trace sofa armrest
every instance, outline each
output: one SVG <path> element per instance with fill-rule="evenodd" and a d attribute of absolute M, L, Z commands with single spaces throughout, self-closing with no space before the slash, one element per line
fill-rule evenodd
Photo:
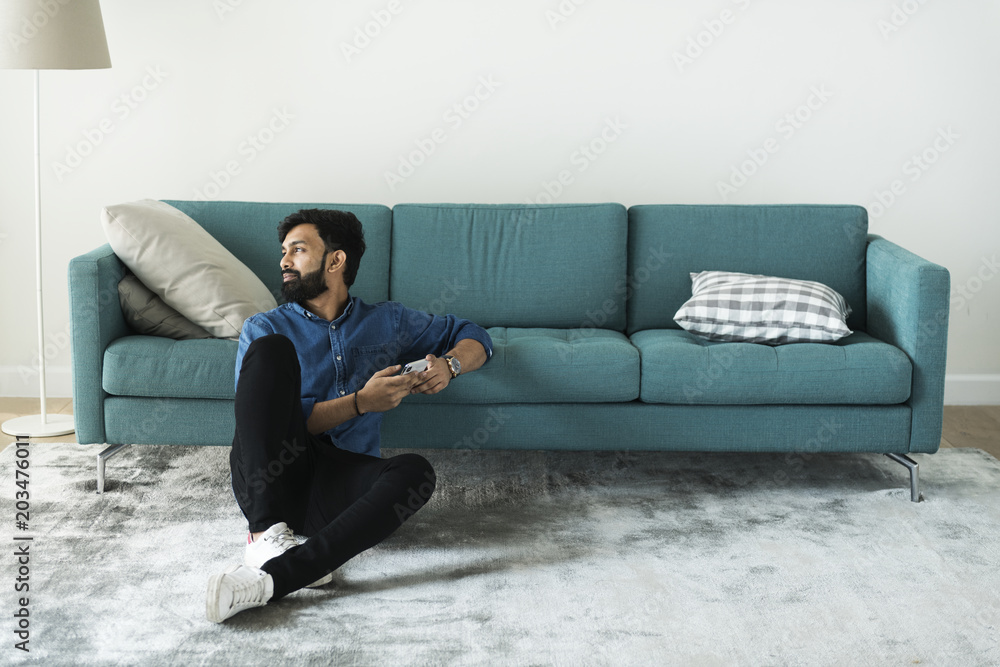
<path fill-rule="evenodd" d="M 76 432 L 79 444 L 106 443 L 103 405 L 105 396 L 102 384 L 104 352 L 110 342 L 130 333 L 121 311 L 117 286 L 125 272 L 125 267 L 108 244 L 71 260 L 68 270 L 72 348 L 73 407 Z"/>
<path fill-rule="evenodd" d="M 939 448 L 942 429 L 944 388 L 950 296 L 950 276 L 947 269 L 924 259 L 877 235 L 869 235 L 867 250 L 867 319 L 868 333 L 903 350 L 909 356 L 913 369 L 910 398 L 907 402 L 911 408 L 910 452 L 935 452 Z"/>

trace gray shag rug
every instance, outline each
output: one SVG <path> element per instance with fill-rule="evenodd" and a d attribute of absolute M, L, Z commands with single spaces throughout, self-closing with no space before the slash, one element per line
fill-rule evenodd
<path fill-rule="evenodd" d="M 94 458 L 101 446 L 31 444 L 29 531 L 15 529 L 15 445 L 0 453 L 0 477 L 7 539 L 1 560 L 3 662 L 54 665 L 479 665 L 994 665 L 1000 663 L 997 635 L 1000 604 L 1000 462 L 978 449 L 958 449 L 920 457 L 924 502 L 911 503 L 905 468 L 879 455 L 733 455 L 692 453 L 421 451 L 438 469 L 439 488 L 430 504 L 383 544 L 352 560 L 326 588 L 303 590 L 264 608 L 247 611 L 218 626 L 204 618 L 207 578 L 241 559 L 246 527 L 228 485 L 227 448 L 131 446 L 110 461 L 106 494 L 96 495 Z M 18 575 L 15 536 L 30 536 L 29 593 L 12 593 Z M 28 598 L 30 653 L 15 649 L 20 594 Z"/>

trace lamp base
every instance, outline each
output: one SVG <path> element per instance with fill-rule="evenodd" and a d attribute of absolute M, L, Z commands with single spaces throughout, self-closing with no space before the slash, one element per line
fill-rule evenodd
<path fill-rule="evenodd" d="M 11 419 L 3 423 L 0 427 L 4 433 L 19 437 L 28 437 L 37 438 L 58 436 L 73 433 L 75 429 L 73 417 L 69 415 L 47 414 L 44 423 L 41 415 L 27 416 Z"/>

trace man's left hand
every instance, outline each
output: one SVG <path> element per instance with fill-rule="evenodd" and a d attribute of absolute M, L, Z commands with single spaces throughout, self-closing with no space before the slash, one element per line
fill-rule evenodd
<path fill-rule="evenodd" d="M 419 373 L 418 376 L 419 382 L 410 391 L 411 394 L 419 393 L 430 394 L 435 394 L 446 388 L 452 378 L 451 370 L 447 360 L 429 354 L 425 358 L 428 362 L 428 366 L 426 370 Z"/>

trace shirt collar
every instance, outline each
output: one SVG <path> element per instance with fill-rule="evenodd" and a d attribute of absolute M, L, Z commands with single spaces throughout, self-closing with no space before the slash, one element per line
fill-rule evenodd
<path fill-rule="evenodd" d="M 302 305 L 297 302 L 291 302 L 284 305 L 308 319 L 319 322 L 327 322 L 322 318 L 317 316 L 305 309 Z M 356 297 L 349 297 L 347 303 L 342 314 L 332 322 L 335 324 L 339 323 L 346 319 L 351 312 L 353 308 Z"/>

